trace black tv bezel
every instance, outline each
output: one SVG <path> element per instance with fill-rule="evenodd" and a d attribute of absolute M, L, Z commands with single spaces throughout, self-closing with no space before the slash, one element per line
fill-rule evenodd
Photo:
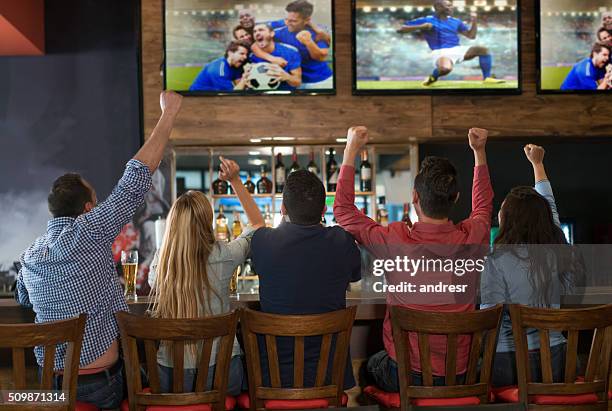
<path fill-rule="evenodd" d="M 351 0 L 352 46 L 352 94 L 357 96 L 378 95 L 414 95 L 438 96 L 445 95 L 521 95 L 523 83 L 522 62 L 522 1 L 518 0 L 516 5 L 517 21 L 517 47 L 518 87 L 510 89 L 505 88 L 495 89 L 405 89 L 401 90 L 389 89 L 363 90 L 357 88 L 357 63 L 356 16 L 356 2 L 359 0 Z"/>
<path fill-rule="evenodd" d="M 536 74 L 537 94 L 548 95 L 602 95 L 609 94 L 612 90 L 570 90 L 542 89 L 542 73 L 541 50 L 541 0 L 535 0 L 535 21 L 536 25 L 535 29 L 536 43 Z"/>
<path fill-rule="evenodd" d="M 293 91 L 280 91 L 276 90 L 264 91 L 251 91 L 247 90 L 229 91 L 200 91 L 178 90 L 172 90 L 186 97 L 201 97 L 224 96 L 307 96 L 324 95 L 328 96 L 337 94 L 336 67 L 336 37 L 335 4 L 336 0 L 329 0 L 331 4 L 332 28 L 332 49 L 333 51 L 332 62 L 333 89 L 297 89 Z M 163 52 L 162 70 L 163 84 L 163 90 L 167 90 L 166 30 L 166 0 L 162 0 L 162 30 Z"/>

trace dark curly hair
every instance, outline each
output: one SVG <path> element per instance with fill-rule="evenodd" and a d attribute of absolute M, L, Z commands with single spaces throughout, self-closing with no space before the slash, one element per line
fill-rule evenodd
<path fill-rule="evenodd" d="M 300 225 L 315 225 L 321 222 L 322 213 L 325 206 L 325 190 L 322 182 L 316 175 L 306 170 L 298 170 L 291 173 L 287 178 L 283 191 L 283 203 L 291 222 Z"/>
<path fill-rule="evenodd" d="M 458 192 L 457 171 L 451 162 L 446 158 L 430 156 L 424 159 L 421 165 L 421 169 L 415 179 L 414 187 L 419 196 L 421 209 L 426 216 L 439 219 L 448 217 L 453 206 L 457 198 Z"/>
<path fill-rule="evenodd" d="M 54 181 L 52 188 L 48 196 L 48 208 L 54 218 L 63 217 L 76 217 L 83 213 L 86 203 L 92 201 L 92 191 L 85 183 L 81 176 L 76 173 L 68 173 L 61 176 Z"/>

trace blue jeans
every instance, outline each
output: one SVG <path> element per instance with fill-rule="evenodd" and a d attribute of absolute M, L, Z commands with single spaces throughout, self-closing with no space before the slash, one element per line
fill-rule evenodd
<path fill-rule="evenodd" d="M 499 387 L 513 385 L 517 385 L 517 377 L 515 351 L 509 352 L 498 352 L 495 354 L 493 371 L 492 376 L 492 386 Z M 564 378 L 565 354 L 566 344 L 562 343 L 550 348 L 553 377 L 553 382 L 563 382 Z M 539 350 L 529 352 L 529 365 L 531 381 L 538 382 L 542 380 L 540 353 Z"/>
<path fill-rule="evenodd" d="M 367 367 L 368 374 L 374 384 L 379 388 L 387 392 L 399 392 L 399 382 L 397 362 L 391 358 L 385 349 L 368 358 Z M 412 386 L 423 386 L 422 373 L 411 370 Z M 445 377 L 433 375 L 433 386 L 445 386 Z M 456 384 L 463 384 L 465 380 L 465 374 L 461 374 L 456 377 Z"/>
<path fill-rule="evenodd" d="M 227 388 L 227 395 L 235 396 L 239 395 L 242 390 L 246 390 L 246 380 L 241 356 L 237 355 L 232 357 L 230 363 L 228 387 Z M 167 393 L 172 392 L 173 378 L 173 368 L 163 366 L 158 364 L 160 381 L 160 386 L 161 392 Z M 184 371 L 184 392 L 193 392 L 195 389 L 195 384 L 197 376 L 197 369 L 190 369 L 186 368 Z M 206 388 L 208 390 L 212 389 L 216 365 L 209 366 Z M 243 388 L 244 383 L 245 387 Z"/>
<path fill-rule="evenodd" d="M 98 373 L 79 375 L 77 383 L 77 401 L 91 404 L 101 409 L 114 409 L 119 408 L 124 397 L 123 361 L 121 359 L 108 369 Z M 59 390 L 63 379 L 63 375 L 56 375 L 54 378 L 54 389 Z M 39 367 L 39 377 L 42 378 L 42 368 Z"/>

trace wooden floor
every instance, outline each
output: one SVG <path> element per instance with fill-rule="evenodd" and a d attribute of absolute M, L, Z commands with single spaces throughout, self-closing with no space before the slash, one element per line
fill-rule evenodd
<path fill-rule="evenodd" d="M 6 390 L 14 388 L 12 373 L 12 369 L 5 367 L 0 367 L 0 390 Z M 36 367 L 27 367 L 26 372 L 26 380 L 27 386 L 33 388 L 38 386 L 38 371 Z"/>

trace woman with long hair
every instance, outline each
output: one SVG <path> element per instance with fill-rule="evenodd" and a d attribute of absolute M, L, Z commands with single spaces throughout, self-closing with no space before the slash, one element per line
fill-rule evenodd
<path fill-rule="evenodd" d="M 551 184 L 548 180 L 543 163 L 545 151 L 542 147 L 529 144 L 524 149 L 527 158 L 533 166 L 536 187 L 521 186 L 513 188 L 504 200 L 498 215 L 499 223 L 499 232 L 494 242 L 492 254 L 487 260 L 481 279 L 481 307 L 486 308 L 498 303 L 527 305 L 537 307 L 560 308 L 560 295 L 572 287 L 571 252 L 561 228 Z M 493 386 L 517 385 L 515 349 L 509 312 L 505 310 L 502 319 L 492 379 Z M 566 340 L 560 332 L 551 331 L 549 342 L 553 364 L 553 379 L 559 383 L 563 376 L 565 344 Z M 534 381 L 541 380 L 539 353 L 540 342 L 537 330 L 529 329 L 527 333 L 531 376 Z"/>
<path fill-rule="evenodd" d="M 220 178 L 231 184 L 246 214 L 251 225 L 237 238 L 230 242 L 216 241 L 213 229 L 213 208 L 205 195 L 198 191 L 189 191 L 179 197 L 173 205 L 167 217 L 166 229 L 161 246 L 152 264 L 149 276 L 153 306 L 150 316 L 158 318 L 198 318 L 230 312 L 230 281 L 235 269 L 245 261 L 250 250 L 250 241 L 255 230 L 264 226 L 264 220 L 259 209 L 241 181 L 238 166 L 235 162 L 221 157 Z M 194 390 L 201 343 L 186 344 L 184 363 L 184 391 L 189 392 Z M 163 342 L 160 346 L 157 359 L 160 370 L 160 383 L 162 392 L 171 392 L 173 359 L 171 344 Z M 235 339 L 229 373 L 228 395 L 240 394 L 244 375 L 240 347 Z M 210 360 L 207 387 L 212 386 L 218 341 L 214 341 Z"/>

